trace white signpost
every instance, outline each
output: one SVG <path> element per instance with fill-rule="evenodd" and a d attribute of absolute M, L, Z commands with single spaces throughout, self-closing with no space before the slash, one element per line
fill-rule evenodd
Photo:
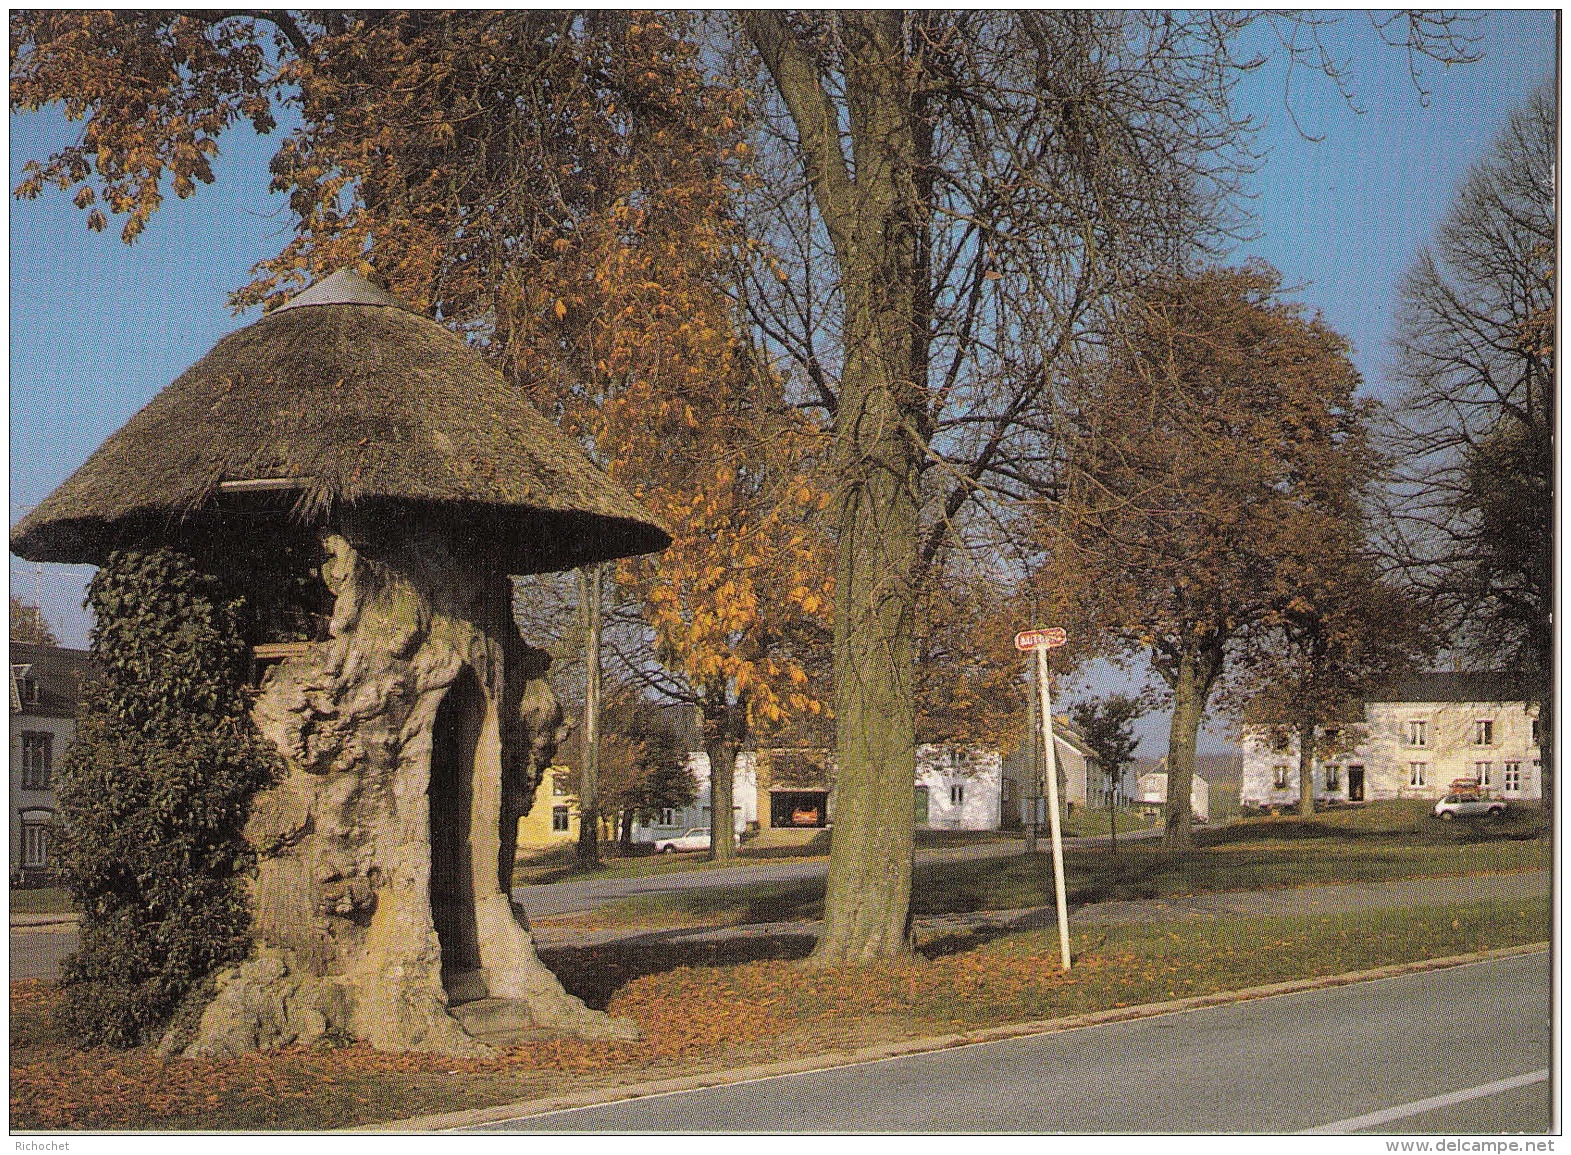
<path fill-rule="evenodd" d="M 1019 632 L 1014 642 L 1019 651 L 1035 650 L 1045 754 L 1045 765 L 1058 923 L 1063 970 L 1071 969 L 1071 959 L 1067 919 L 1067 907 L 1055 755 L 1048 678 L 1047 651 L 1066 644 L 1067 634 L 1063 628 L 1054 627 Z"/>

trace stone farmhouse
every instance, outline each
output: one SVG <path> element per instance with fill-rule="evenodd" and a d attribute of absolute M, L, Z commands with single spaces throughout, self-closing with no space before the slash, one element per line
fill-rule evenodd
<path fill-rule="evenodd" d="M 1343 736 L 1342 750 L 1316 760 L 1313 768 L 1315 800 L 1331 804 L 1403 798 L 1435 799 L 1445 794 L 1452 781 L 1469 779 L 1505 799 L 1537 799 L 1542 795 L 1537 706 L 1528 701 L 1523 677 L 1504 672 L 1419 673 L 1396 682 L 1365 701 L 1363 722 Z M 1254 729 L 1243 734 L 1242 806 L 1281 809 L 1295 805 L 1300 791 L 1296 738 Z"/>

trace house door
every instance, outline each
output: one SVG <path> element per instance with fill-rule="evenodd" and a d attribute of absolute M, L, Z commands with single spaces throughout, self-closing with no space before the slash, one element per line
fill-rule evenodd
<path fill-rule="evenodd" d="M 455 976 L 481 968 L 474 900 L 475 875 L 471 831 L 475 756 L 484 715 L 484 700 L 473 672 L 466 666 L 442 700 L 434 725 L 430 778 L 428 787 L 431 856 L 430 895 L 433 924 L 441 947 L 443 983 L 451 989 Z"/>
<path fill-rule="evenodd" d="M 1364 802 L 1364 783 L 1365 771 L 1363 766 L 1349 766 L 1347 773 L 1348 798 L 1350 802 Z"/>
<path fill-rule="evenodd" d="M 914 819 L 915 825 L 919 827 L 925 827 L 929 819 L 929 792 L 926 786 L 915 786 Z"/>

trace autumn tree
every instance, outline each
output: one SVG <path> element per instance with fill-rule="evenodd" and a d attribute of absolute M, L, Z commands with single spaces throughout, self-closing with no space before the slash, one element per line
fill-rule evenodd
<path fill-rule="evenodd" d="M 599 791 L 600 813 L 613 817 L 624 854 L 630 849 L 634 820 L 648 821 L 662 809 L 688 807 L 696 799 L 696 786 L 681 738 L 659 708 L 630 685 L 622 685 L 609 694 L 602 710 Z"/>
<path fill-rule="evenodd" d="M 1021 679 L 1021 660 L 1011 641 L 1023 614 L 1009 596 L 1007 577 L 982 571 L 968 572 L 952 564 L 945 569 L 945 580 L 925 583 L 918 602 L 914 641 L 915 730 L 918 742 L 1003 749 L 1016 740 L 1026 719 L 1029 689 Z"/>
<path fill-rule="evenodd" d="M 1069 717 L 1082 734 L 1111 781 L 1116 784 L 1121 781 L 1123 768 L 1135 761 L 1140 739 L 1134 734 L 1134 725 L 1148 709 L 1143 695 L 1111 694 L 1081 700 L 1070 707 Z"/>
<path fill-rule="evenodd" d="M 1031 436 L 1025 426 L 1060 369 L 1054 357 L 1076 343 L 1106 299 L 1174 250 L 1214 231 L 1227 199 L 1238 128 L 1226 107 L 1227 69 L 1218 57 L 1182 48 L 1138 15 L 1114 13 L 753 12 L 740 17 L 778 99 L 779 122 L 825 243 L 815 250 L 811 230 L 796 230 L 804 269 L 820 259 L 834 286 L 824 309 L 787 273 L 778 294 L 761 279 L 759 320 L 801 368 L 805 394 L 833 420 L 836 540 L 834 661 L 838 787 L 824 929 L 812 960 L 831 965 L 887 957 L 907 951 L 917 701 L 914 673 L 919 605 L 935 559 L 966 506 L 989 486 L 1007 486 Z M 1226 20 L 1185 30 L 1212 44 Z"/>
<path fill-rule="evenodd" d="M 1314 813 L 1313 769 L 1316 761 L 1354 747 L 1358 741 L 1366 696 L 1391 678 L 1420 664 L 1433 647 L 1415 597 L 1385 580 L 1366 542 L 1347 540 L 1349 523 L 1330 524 L 1320 540 L 1298 539 L 1310 556 L 1285 561 L 1278 569 L 1279 598 L 1247 642 L 1240 676 L 1227 692 L 1243 724 L 1295 739 L 1299 763 L 1299 813 L 1307 817 Z"/>
<path fill-rule="evenodd" d="M 1232 651 L 1280 605 L 1280 590 L 1306 552 L 1299 546 L 1322 532 L 1359 456 L 1366 406 L 1353 397 L 1358 381 L 1345 340 L 1277 295 L 1280 277 L 1263 264 L 1240 268 L 1214 268 L 1159 280 L 1131 305 L 1119 343 L 1072 396 L 1062 429 L 1071 456 L 1063 496 L 1043 528 L 1050 561 L 1041 577 L 1046 597 L 1102 630 L 1124 651 L 1143 649 L 1173 698 L 1169 742 L 1166 842 L 1179 848 L 1190 844 L 1190 793 L 1197 737 L 1209 700 Z"/>
<path fill-rule="evenodd" d="M 1247 125 L 1231 109 L 1230 86 L 1245 66 L 1229 49 L 1249 17 L 1224 13 L 1025 12 L 742 12 L 738 22 L 778 97 L 770 107 L 815 215 L 800 235 L 824 237 L 831 306 L 799 293 L 780 312 L 739 291 L 753 324 L 800 367 L 818 412 L 833 429 L 835 706 L 841 789 L 819 964 L 883 957 L 907 951 L 914 763 L 913 633 L 918 599 L 941 547 L 978 498 L 1027 492 L 1048 429 L 1043 402 L 1113 299 L 1228 225 Z M 368 261 L 402 294 L 459 328 L 547 396 L 582 388 L 591 411 L 625 382 L 599 369 L 587 329 L 677 304 L 632 283 L 602 309 L 596 249 L 638 249 L 647 211 L 709 205 L 707 186 L 742 150 L 739 88 L 708 82 L 680 17 L 615 13 L 249 12 L 13 15 L 13 108 L 35 108 L 59 99 L 88 119 L 82 142 L 29 171 L 21 192 L 73 189 L 97 228 L 107 223 L 93 196 L 143 226 L 168 175 L 181 196 L 206 179 L 217 136 L 241 117 L 265 130 L 273 98 L 295 101 L 304 123 L 274 158 L 275 187 L 288 193 L 300 235 L 237 302 L 273 298 L 319 271 Z M 1418 15 L 1397 20 L 1395 40 L 1422 55 L 1449 24 Z M 696 212 L 668 235 L 681 251 L 716 234 Z M 790 299 L 800 283 L 784 269 L 779 292 Z"/>
<path fill-rule="evenodd" d="M 28 13 L 13 14 L 12 107 L 33 109 L 58 99 L 86 122 L 82 142 L 28 168 L 20 196 L 59 186 L 129 216 L 122 236 L 132 241 L 156 209 L 166 177 L 182 197 L 209 179 L 218 136 L 243 117 L 261 132 L 274 126 L 270 101 L 294 105 L 301 122 L 272 159 L 273 189 L 288 194 L 296 234 L 233 300 L 236 307 L 276 303 L 317 276 L 346 265 L 376 274 L 397 294 L 466 334 L 667 524 L 676 540 L 663 563 L 624 565 L 615 576 L 647 607 L 647 619 L 684 692 L 704 708 L 706 744 L 717 767 L 731 764 L 753 721 L 821 708 L 791 647 L 829 607 L 829 576 L 819 564 L 813 518 L 824 499 L 810 479 L 816 429 L 778 398 L 778 383 L 748 355 L 725 288 L 741 240 L 726 207 L 744 179 L 746 94 L 701 70 L 690 17 L 606 12 L 272 12 Z M 714 841 L 719 858 L 734 849 L 728 824 Z M 717 768 L 716 792 L 730 791 L 730 776 Z"/>
<path fill-rule="evenodd" d="M 9 601 L 10 623 L 10 637 L 12 641 L 41 645 L 59 645 L 58 638 L 39 607 L 23 600 L 12 594 Z"/>
<path fill-rule="evenodd" d="M 1486 157 L 1471 170 L 1432 246 L 1421 250 L 1404 283 L 1396 337 L 1396 376 L 1405 388 L 1391 433 L 1391 452 L 1401 465 L 1391 491 L 1389 553 L 1459 652 L 1484 669 L 1509 667 L 1530 677 L 1540 712 L 1544 806 L 1553 805 L 1555 452 L 1556 391 L 1554 334 L 1558 121 L 1555 89 L 1545 85 L 1512 115 Z"/>
<path fill-rule="evenodd" d="M 773 193 L 773 252 L 745 295 L 758 326 L 798 370 L 804 404 L 819 406 L 835 430 L 837 815 L 818 965 L 885 957 L 907 950 L 915 704 L 912 669 L 920 598 L 943 548 L 977 507 L 1036 497 L 1052 454 L 1052 397 L 1119 300 L 1152 273 L 1217 240 L 1238 220 L 1233 199 L 1247 156 L 1248 122 L 1235 112 L 1230 89 L 1249 62 L 1231 55 L 1236 38 L 1255 16 L 1219 13 L 886 11 L 743 12 L 740 28 L 761 59 L 771 93 L 768 139 L 785 158 Z M 1458 59 L 1452 17 L 1402 14 L 1377 21 L 1381 36 L 1412 53 Z M 1307 31 L 1281 40 L 1292 61 L 1339 74 L 1317 45 L 1317 19 L 1265 16 Z"/>

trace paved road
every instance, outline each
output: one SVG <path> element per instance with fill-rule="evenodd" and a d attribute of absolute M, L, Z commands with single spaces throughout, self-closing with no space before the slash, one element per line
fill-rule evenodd
<path fill-rule="evenodd" d="M 9 979 L 38 978 L 52 980 L 58 979 L 60 960 L 77 948 L 77 933 L 74 925 L 56 925 L 20 928 L 14 925 L 10 928 L 9 951 Z"/>
<path fill-rule="evenodd" d="M 1550 961 L 1546 952 L 1177 1014 L 550 1114 L 476 1129 L 492 1131 L 684 1133 L 788 1132 L 1079 1133 L 1264 1133 L 1385 1131 L 1407 1133 L 1547 1132 L 1550 1128 Z"/>

